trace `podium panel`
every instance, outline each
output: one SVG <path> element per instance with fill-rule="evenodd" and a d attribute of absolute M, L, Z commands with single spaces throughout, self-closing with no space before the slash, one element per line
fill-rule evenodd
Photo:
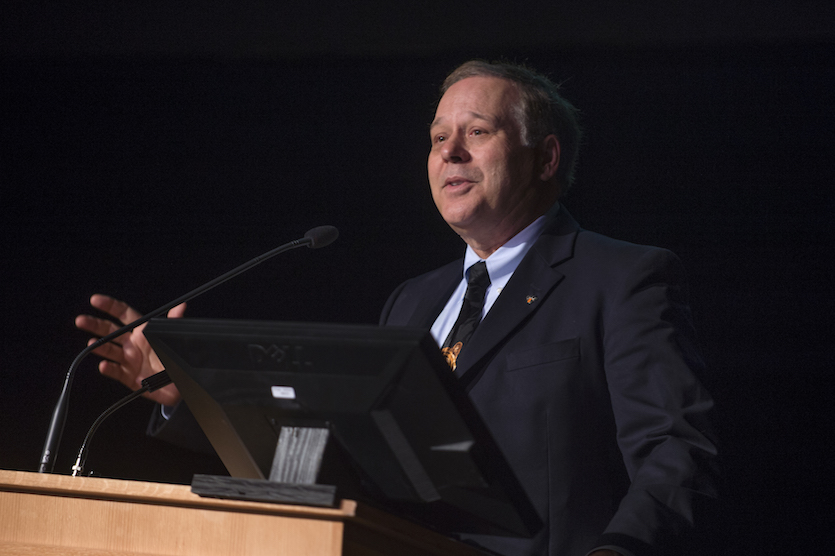
<path fill-rule="evenodd" d="M 0 553 L 18 556 L 39 554 L 82 556 L 116 555 L 213 556 L 217 555 L 326 556 L 438 555 L 476 556 L 482 553 L 468 546 L 411 523 L 350 500 L 342 500 L 338 508 L 322 508 L 202 498 L 192 493 L 189 486 L 97 478 L 74 477 L 0 470 Z"/>

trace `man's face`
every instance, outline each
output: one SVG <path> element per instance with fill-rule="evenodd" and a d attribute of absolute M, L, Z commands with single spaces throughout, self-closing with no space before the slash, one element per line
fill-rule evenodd
<path fill-rule="evenodd" d="M 433 199 L 444 220 L 469 243 L 472 239 L 490 253 L 544 212 L 542 205 L 543 185 L 537 176 L 535 150 L 522 144 L 521 112 L 517 109 L 519 93 L 510 81 L 492 77 L 470 77 L 457 82 L 449 88 L 440 101 L 430 130 L 431 148 L 428 158 L 428 174 Z"/>

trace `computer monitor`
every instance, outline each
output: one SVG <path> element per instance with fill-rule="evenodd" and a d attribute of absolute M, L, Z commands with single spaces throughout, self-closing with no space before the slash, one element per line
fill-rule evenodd
<path fill-rule="evenodd" d="M 152 319 L 143 331 L 232 477 L 263 479 L 269 477 L 281 427 L 324 427 L 339 449 L 362 484 L 362 497 L 397 513 L 446 532 L 510 534 L 529 537 L 543 525 L 507 463 L 441 355 L 436 343 L 426 329 L 328 324 L 194 319 Z"/>

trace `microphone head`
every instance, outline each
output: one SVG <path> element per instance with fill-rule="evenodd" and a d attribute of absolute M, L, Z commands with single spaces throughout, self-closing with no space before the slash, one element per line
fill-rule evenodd
<path fill-rule="evenodd" d="M 311 240 L 309 247 L 315 249 L 327 246 L 336 240 L 339 234 L 337 228 L 330 226 L 321 226 L 314 228 L 305 233 L 304 238 Z"/>

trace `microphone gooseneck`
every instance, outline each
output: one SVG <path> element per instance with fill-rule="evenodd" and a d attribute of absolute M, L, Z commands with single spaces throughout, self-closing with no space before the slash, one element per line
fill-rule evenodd
<path fill-rule="evenodd" d="M 102 422 L 116 411 L 130 402 L 147 392 L 153 392 L 173 382 L 168 375 L 167 371 L 163 370 L 141 381 L 141 388 L 132 392 L 111 406 L 94 421 L 83 441 L 79 450 L 75 464 L 72 468 L 72 476 L 80 475 L 83 471 L 86 458 L 86 451 L 91 441 L 93 436 Z"/>
<path fill-rule="evenodd" d="M 90 353 L 99 347 L 145 323 L 149 320 L 165 313 L 170 309 L 194 298 L 284 251 L 303 246 L 314 248 L 323 247 L 333 242 L 338 236 L 338 230 L 332 226 L 321 226 L 309 230 L 304 237 L 285 244 L 263 254 L 208 282 L 109 334 L 100 338 L 77 355 L 68 369 L 62 389 L 51 418 L 38 469 L 38 473 L 51 473 L 54 468 L 55 458 L 66 421 L 69 399 L 69 393 L 76 370 L 81 361 Z"/>

